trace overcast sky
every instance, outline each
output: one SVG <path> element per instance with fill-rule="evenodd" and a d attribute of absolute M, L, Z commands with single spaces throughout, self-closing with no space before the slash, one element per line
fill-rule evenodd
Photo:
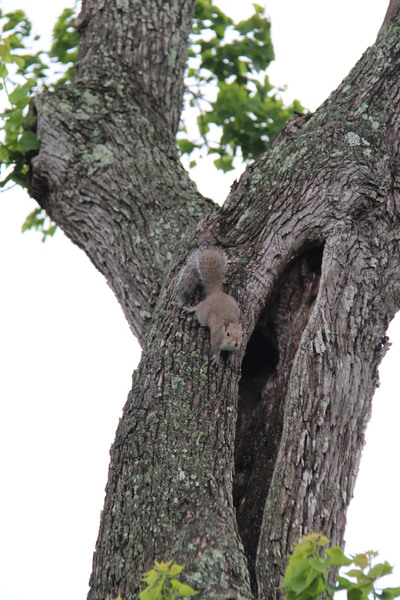
<path fill-rule="evenodd" d="M 85 598 L 104 495 L 109 457 L 108 453 L 131 382 L 132 371 L 139 357 L 139 351 L 115 298 L 103 279 L 83 253 L 71 244 L 60 231 L 44 245 L 37 233 L 20 234 L 21 223 L 36 204 L 21 191 L 15 189 L 0 196 L 1 293 L 0 299 L 0 461 L 2 486 L 0 504 L 0 600 L 77 600 Z M 276 85 L 287 85 L 286 99 L 298 98 L 304 106 L 314 110 L 340 82 L 368 46 L 373 44 L 386 9 L 386 3 L 366 0 L 338 0 L 334 3 L 317 0 L 274 0 L 264 3 L 271 17 L 276 60 L 270 71 L 270 80 Z M 381 557 L 398 566 L 393 582 L 400 586 L 400 544 L 398 472 L 400 403 L 396 376 L 400 357 L 399 325 L 389 331 L 393 346 L 381 368 L 382 385 L 376 396 L 354 500 L 348 512 L 347 551 L 354 552 L 374 548 L 381 552 Z M 36 31 L 47 36 L 55 19 L 69 3 L 58 0 L 2 0 L 0 6 L 5 9 L 25 8 L 34 23 Z M 201 192 L 218 200 L 225 197 L 238 172 L 223 176 L 215 172 L 210 162 L 206 162 L 193 173 Z M 251 2 L 225 0 L 217 3 L 231 15 L 246 16 L 251 8 Z"/>

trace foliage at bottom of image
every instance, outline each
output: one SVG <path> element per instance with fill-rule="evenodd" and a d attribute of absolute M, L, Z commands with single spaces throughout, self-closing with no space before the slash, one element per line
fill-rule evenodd
<path fill-rule="evenodd" d="M 295 548 L 290 558 L 282 586 L 286 593 L 286 600 L 311 600 L 323 597 L 331 600 L 336 592 L 346 590 L 348 600 L 363 600 L 378 599 L 389 600 L 400 597 L 400 587 L 390 588 L 381 588 L 377 583 L 378 579 L 392 573 L 393 567 L 387 562 L 372 564 L 378 553 L 371 551 L 347 557 L 339 547 L 328 548 L 329 540 L 321 534 L 314 533 L 305 537 Z M 350 568 L 344 574 L 336 575 L 334 584 L 328 583 L 327 579 L 333 569 L 344 568 Z"/>
<path fill-rule="evenodd" d="M 154 568 L 146 572 L 142 575 L 141 580 L 148 585 L 139 595 L 140 600 L 173 600 L 176 598 L 184 598 L 193 596 L 199 593 L 188 585 L 179 581 L 179 576 L 185 567 L 170 560 L 167 562 L 159 562 L 155 561 Z"/>

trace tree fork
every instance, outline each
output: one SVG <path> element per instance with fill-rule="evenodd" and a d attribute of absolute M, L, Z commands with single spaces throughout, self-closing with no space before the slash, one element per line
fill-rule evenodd
<path fill-rule="evenodd" d="M 180 162 L 175 137 L 182 102 L 183 79 L 194 0 L 168 0 L 156 12 L 150 3 L 139 0 L 132 0 L 124 7 L 112 2 L 100 4 L 95 0 L 85 0 L 78 21 L 80 36 L 79 56 L 73 82 L 54 93 L 43 93 L 34 99 L 40 152 L 32 161 L 30 193 L 75 244 L 82 248 L 96 267 L 103 273 L 118 299 L 133 333 L 142 344 L 171 257 L 178 251 L 186 234 L 200 219 L 214 210 L 217 205 L 201 196 Z"/>

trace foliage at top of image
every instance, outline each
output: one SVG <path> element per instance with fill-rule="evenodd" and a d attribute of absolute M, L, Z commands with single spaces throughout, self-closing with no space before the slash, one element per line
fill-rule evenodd
<path fill-rule="evenodd" d="M 177 141 L 181 154 L 190 156 L 190 168 L 205 153 L 215 155 L 214 166 L 224 171 L 232 170 L 235 157 L 241 158 L 245 163 L 254 159 L 267 149 L 294 112 L 304 112 L 303 108 L 297 100 L 290 107 L 285 107 L 277 89 L 271 85 L 265 72 L 274 57 L 270 31 L 270 22 L 261 6 L 254 4 L 254 14 L 247 19 L 236 23 L 213 4 L 213 0 L 197 0 L 194 17 L 186 79 L 185 107 Z M 78 36 L 75 24 L 78 3 L 73 8 L 65 9 L 53 28 L 53 42 L 49 51 L 37 50 L 40 37 L 32 35 L 32 25 L 22 10 L 5 13 L 0 10 L 0 189 L 11 184 L 27 187 L 30 161 L 40 147 L 35 132 L 35 115 L 28 109 L 33 93 L 52 90 L 71 81 L 78 53 Z M 32 228 L 41 232 L 44 240 L 56 230 L 43 209 L 38 209 L 29 215 L 23 227 L 24 231 Z"/>
<path fill-rule="evenodd" d="M 384 576 L 392 573 L 393 569 L 388 562 L 373 564 L 374 559 L 379 555 L 375 552 L 371 551 L 347 557 L 339 547 L 328 548 L 329 540 L 321 534 L 315 533 L 305 537 L 295 548 L 290 558 L 281 588 L 286 592 L 286 600 L 312 600 L 320 598 L 333 599 L 335 592 L 346 590 L 348 600 L 370 600 L 374 599 L 391 600 L 400 596 L 400 587 L 390 588 L 382 588 L 378 586 L 378 580 Z M 344 573 L 336 576 L 332 570 L 353 567 Z M 335 583 L 328 583 L 328 577 L 335 577 Z"/>
<path fill-rule="evenodd" d="M 209 0 L 197 0 L 195 10 L 186 82 L 185 112 L 195 111 L 197 118 L 197 129 L 183 125 L 178 136 L 178 143 L 182 154 L 198 154 L 205 149 L 207 153 L 217 155 L 214 163 L 217 168 L 227 171 L 232 170 L 234 158 L 238 156 L 246 163 L 254 159 L 267 150 L 294 112 L 304 112 L 304 108 L 296 99 L 291 106 L 285 107 L 279 94 L 282 90 L 277 89 L 270 83 L 266 70 L 274 59 L 274 52 L 271 37 L 271 24 L 262 6 L 253 3 L 254 13 L 247 19 L 236 23 Z"/>
<path fill-rule="evenodd" d="M 22 10 L 5 13 L 0 9 L 0 165 L 1 172 L 0 188 L 4 188 L 9 184 L 27 187 L 30 161 L 40 147 L 35 131 L 35 117 L 29 109 L 32 94 L 36 91 L 51 90 L 71 80 L 77 55 L 78 37 L 74 23 L 75 9 L 65 9 L 55 24 L 53 32 L 53 42 L 49 52 L 34 51 L 40 37 L 32 35 L 32 25 Z M 22 228 L 23 231 L 33 228 L 41 232 L 44 240 L 54 234 L 55 226 L 42 209 L 36 209 L 27 218 Z"/>
<path fill-rule="evenodd" d="M 0 150 L 0 163 L 7 173 L 0 183 L 1 188 L 11 181 L 26 188 L 27 179 L 29 152 L 38 150 L 38 143 L 34 130 L 34 115 L 29 113 L 29 104 L 33 91 L 51 90 L 71 80 L 77 53 L 78 36 L 73 23 L 74 9 L 65 9 L 54 26 L 52 47 L 48 53 L 41 50 L 33 52 L 40 37 L 32 35 L 32 25 L 22 10 L 5 13 L 0 10 L 0 88 L 1 94 L 0 130 L 2 134 Z"/>

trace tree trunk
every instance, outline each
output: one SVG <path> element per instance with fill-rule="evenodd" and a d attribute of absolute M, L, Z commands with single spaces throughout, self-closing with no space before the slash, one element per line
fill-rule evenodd
<path fill-rule="evenodd" d="M 186 51 L 194 0 L 177 0 L 155 3 L 133 0 L 121 5 L 85 0 L 80 20 L 81 50 L 75 82 L 61 91 L 36 97 L 37 129 L 42 148 L 32 164 L 31 193 L 106 277 L 144 351 L 113 443 L 105 503 L 94 557 L 89 600 L 137 598 L 141 573 L 157 559 L 186 563 L 186 580 L 207 599 L 277 598 L 288 555 L 302 534 L 321 529 L 336 545 L 343 542 L 346 510 L 353 492 L 374 390 L 378 382 L 377 367 L 386 350 L 386 327 L 399 306 L 399 126 L 400 72 L 399 15 L 392 21 L 342 84 L 313 116 L 292 119 L 269 153 L 248 167 L 221 209 L 200 195 L 179 162 L 174 139 L 181 105 Z M 209 333 L 177 306 L 175 288 L 176 277 L 190 250 L 206 243 L 224 248 L 229 257 L 226 287 L 238 301 L 245 323 L 245 342 L 240 352 L 216 368 L 210 359 Z"/>

